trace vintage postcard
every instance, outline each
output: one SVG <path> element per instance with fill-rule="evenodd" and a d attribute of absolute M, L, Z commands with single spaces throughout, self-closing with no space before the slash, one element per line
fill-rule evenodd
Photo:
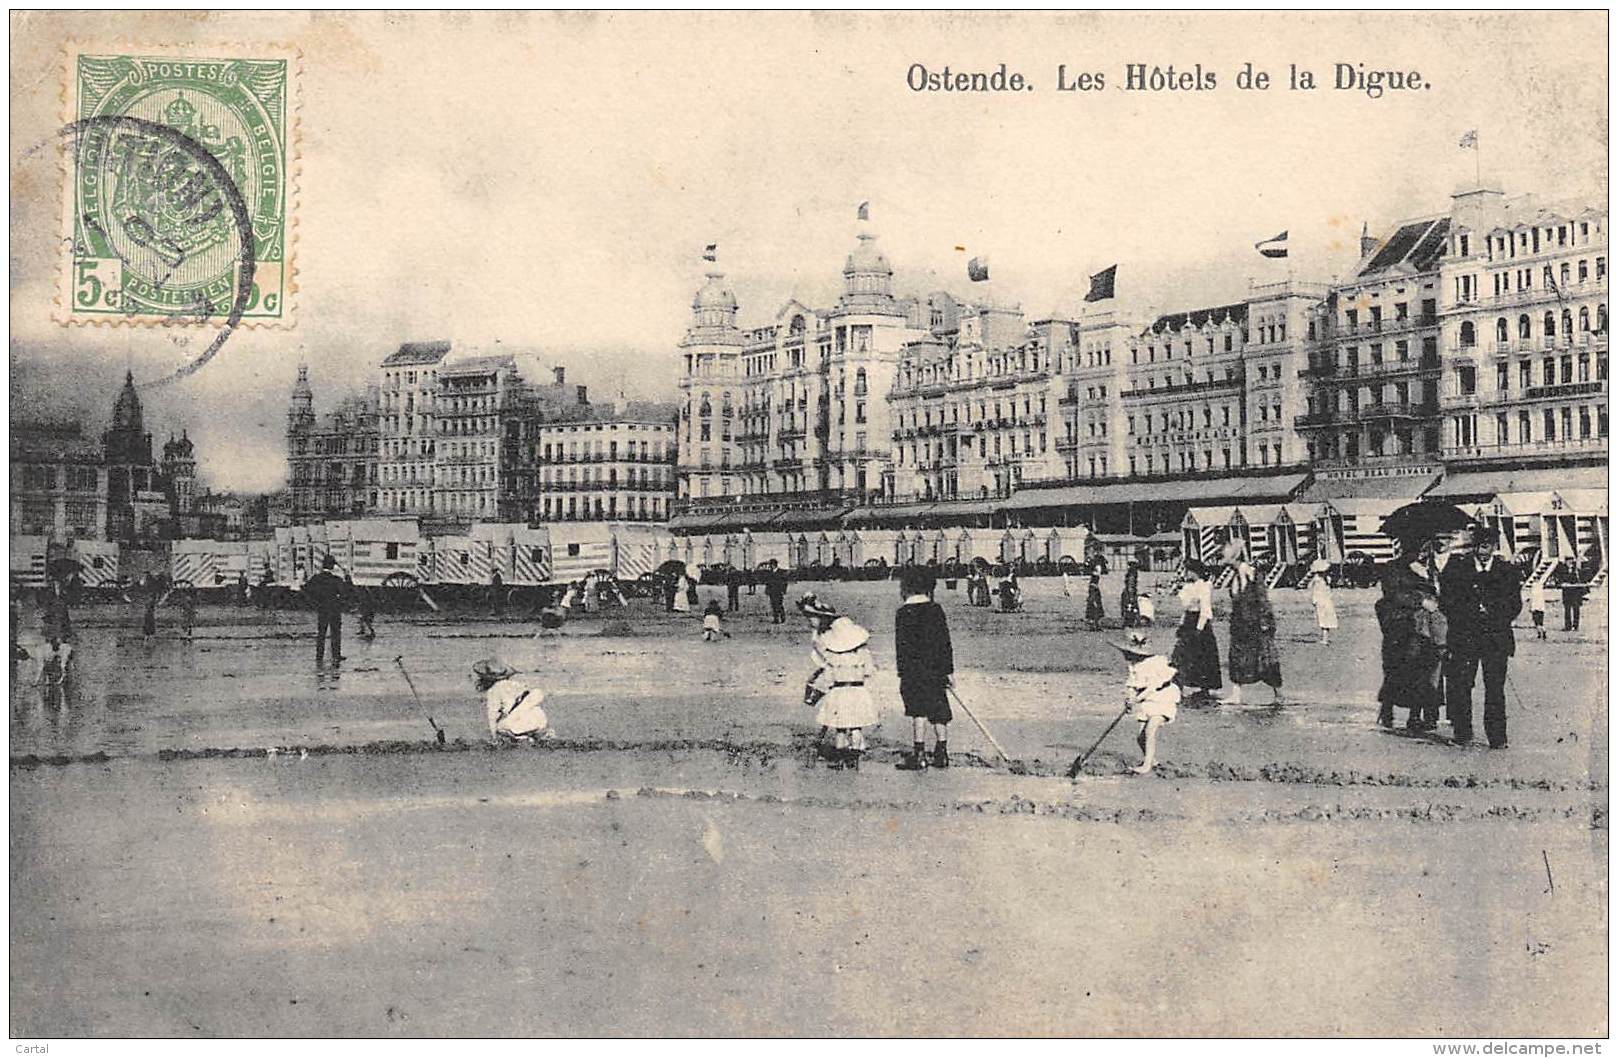
<path fill-rule="evenodd" d="M 902 1038 L 1089 1037 L 1114 1050 L 1343 1038 L 1398 1053 L 1599 1054 L 1609 1019 L 1609 103 L 1607 11 L 1249 12 L 19 12 L 10 14 L 10 1031 L 20 1054 L 108 1039 Z"/>

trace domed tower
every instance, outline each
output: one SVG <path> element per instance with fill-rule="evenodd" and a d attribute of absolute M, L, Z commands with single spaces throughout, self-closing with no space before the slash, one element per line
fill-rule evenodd
<path fill-rule="evenodd" d="M 876 235 L 862 231 L 858 236 L 859 242 L 847 258 L 843 271 L 844 287 L 838 306 L 841 311 L 848 312 L 903 315 L 893 298 L 892 287 L 893 270 L 887 258 L 876 246 Z"/>
<path fill-rule="evenodd" d="M 171 436 L 163 449 L 162 472 L 167 485 L 167 491 L 172 514 L 189 514 L 193 509 L 195 494 L 195 467 L 194 446 L 183 429 L 178 441 Z"/>
<path fill-rule="evenodd" d="M 126 380 L 115 402 L 110 428 L 103 435 L 104 458 L 107 463 L 149 467 L 153 463 L 150 435 L 144 432 L 142 406 L 133 382 L 132 372 L 126 372 Z"/>
<path fill-rule="evenodd" d="M 680 380 L 680 419 L 677 431 L 680 493 L 682 497 L 718 496 L 732 490 L 726 481 L 732 464 L 733 410 L 739 403 L 740 355 L 745 340 L 737 324 L 738 301 L 722 272 L 715 267 L 706 272 L 706 279 L 693 298 L 691 323 L 679 344 L 683 358 Z"/>

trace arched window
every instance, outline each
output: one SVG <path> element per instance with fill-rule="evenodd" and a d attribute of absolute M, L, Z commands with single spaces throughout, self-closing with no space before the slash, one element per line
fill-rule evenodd
<path fill-rule="evenodd" d="M 789 334 L 794 335 L 800 335 L 804 333 L 806 328 L 804 316 L 800 315 L 795 315 L 792 320 L 789 327 Z"/>
<path fill-rule="evenodd" d="M 1530 317 L 1526 314 L 1519 315 L 1518 326 L 1518 337 L 1525 340 L 1531 338 L 1531 322 Z"/>
<path fill-rule="evenodd" d="M 854 392 L 856 396 L 863 396 L 867 394 L 867 374 L 865 368 L 859 368 L 856 373 Z"/>
<path fill-rule="evenodd" d="M 1590 330 L 1590 315 L 1588 306 L 1581 306 L 1579 310 L 1579 331 L 1585 332 Z"/>
<path fill-rule="evenodd" d="M 1553 312 L 1548 311 L 1544 314 L 1543 321 L 1543 327 L 1545 336 L 1550 337 L 1554 337 L 1556 333 L 1556 318 Z"/>
<path fill-rule="evenodd" d="M 1475 325 L 1470 321 L 1463 321 L 1460 330 L 1460 343 L 1463 348 L 1468 348 L 1476 345 Z"/>
<path fill-rule="evenodd" d="M 1503 317 L 1497 319 L 1496 324 L 1496 335 L 1497 341 L 1503 343 L 1509 340 L 1509 330 L 1507 320 Z"/>
<path fill-rule="evenodd" d="M 1573 331 L 1572 316 L 1571 310 L 1564 309 L 1561 315 L 1562 331 L 1564 335 L 1571 335 Z"/>
<path fill-rule="evenodd" d="M 1597 325 L 1596 329 L 1597 333 L 1606 333 L 1608 320 L 1607 317 L 1607 306 L 1603 303 L 1597 306 Z"/>
<path fill-rule="evenodd" d="M 701 396 L 700 411 L 700 416 L 703 418 L 711 417 L 712 411 L 711 402 L 709 394 L 705 392 Z"/>

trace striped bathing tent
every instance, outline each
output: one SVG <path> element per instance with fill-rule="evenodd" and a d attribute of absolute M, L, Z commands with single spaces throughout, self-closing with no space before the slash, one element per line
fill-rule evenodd
<path fill-rule="evenodd" d="M 1550 491 L 1499 493 L 1472 512 L 1479 522 L 1500 532 L 1502 550 L 1511 555 L 1537 553 L 1542 558 L 1553 558 L 1552 549 L 1558 551 L 1553 512 L 1561 505 L 1560 498 Z M 1548 541 L 1546 531 L 1553 530 Z"/>
<path fill-rule="evenodd" d="M 27 588 L 43 588 L 46 584 L 48 538 L 41 535 L 15 535 L 11 537 L 10 556 L 10 578 L 14 587 Z"/>
<path fill-rule="evenodd" d="M 1194 507 L 1188 510 L 1182 523 L 1183 553 L 1187 559 L 1193 559 L 1210 566 L 1223 564 L 1222 552 L 1225 545 L 1232 537 L 1234 530 L 1245 543 L 1246 537 L 1246 522 L 1236 507 L 1229 506 Z"/>
<path fill-rule="evenodd" d="M 1044 556 L 1044 544 L 1033 529 L 1016 528 L 1007 530 L 1003 547 L 1009 556 L 1007 561 L 1013 562 L 1034 563 L 1040 561 Z"/>
<path fill-rule="evenodd" d="M 119 583 L 120 573 L 120 546 L 117 542 L 77 540 L 70 542 L 68 556 L 78 564 L 81 586 L 92 589 L 113 587 Z M 230 580 L 233 584 L 235 578 L 233 573 Z"/>
<path fill-rule="evenodd" d="M 1277 564 L 1293 565 L 1308 564 L 1316 558 L 1316 538 L 1318 506 L 1303 504 L 1287 504 L 1275 507 L 1275 515 L 1270 524 L 1271 551 Z"/>
<path fill-rule="evenodd" d="M 863 541 L 859 532 L 852 529 L 844 529 L 837 533 L 835 543 L 835 550 L 837 557 L 842 565 L 849 567 L 862 565 L 864 560 L 863 551 Z"/>
<path fill-rule="evenodd" d="M 273 582 L 275 575 L 276 545 L 273 539 L 247 541 L 244 545 L 246 568 L 249 584 L 254 587 L 262 585 L 267 577 Z"/>
<path fill-rule="evenodd" d="M 1060 564 L 1064 558 L 1083 564 L 1085 560 L 1085 552 L 1090 533 L 1086 527 L 1066 528 L 1052 528 L 1043 540 L 1044 558 L 1050 562 Z"/>
<path fill-rule="evenodd" d="M 1574 519 L 1574 541 L 1580 561 L 1591 558 L 1598 562 L 1601 569 L 1605 569 L 1610 527 L 1607 500 L 1607 491 L 1603 489 L 1570 489 L 1558 490 L 1558 495 Z"/>
<path fill-rule="evenodd" d="M 488 583 L 492 563 L 489 542 L 485 540 L 474 540 L 470 535 L 445 535 L 427 538 L 431 544 L 431 573 L 425 582 L 438 585 L 482 585 Z"/>
<path fill-rule="evenodd" d="M 326 527 L 321 524 L 304 526 L 283 527 L 275 529 L 276 558 L 275 574 L 277 583 L 283 587 L 299 588 L 312 576 L 321 570 L 323 560 L 328 553 L 328 539 Z"/>
<path fill-rule="evenodd" d="M 621 580 L 634 580 L 656 570 L 667 547 L 672 544 L 672 536 L 664 529 L 658 526 L 641 524 L 622 524 L 614 527 L 615 554 L 613 567 L 615 576 Z M 740 533 L 727 538 L 726 554 L 733 565 L 741 566 L 744 538 Z"/>
<path fill-rule="evenodd" d="M 1340 564 L 1358 556 L 1380 563 L 1393 558 L 1396 550 L 1395 542 L 1380 531 L 1385 517 L 1409 501 L 1400 499 L 1358 498 L 1325 500 L 1317 516 L 1317 530 L 1320 540 L 1319 555 L 1334 564 Z"/>
<path fill-rule="evenodd" d="M 247 575 L 249 564 L 246 543 L 208 540 L 177 540 L 172 543 L 170 552 L 169 575 L 173 582 L 188 584 L 198 590 L 234 586 L 240 577 Z M 116 579 L 117 560 L 115 555 L 111 563 L 114 569 L 112 579 Z M 81 559 L 81 569 L 86 564 Z"/>
<path fill-rule="evenodd" d="M 472 523 L 468 534 L 475 546 L 479 545 L 486 550 L 488 562 L 488 573 L 484 583 L 492 584 L 494 575 L 498 573 L 503 585 L 510 585 L 513 577 L 513 560 L 514 556 L 513 535 L 521 523 Z"/>
<path fill-rule="evenodd" d="M 605 570 L 611 574 L 613 563 L 613 536 L 610 526 L 602 523 L 564 523 L 553 523 L 546 527 L 549 535 L 552 567 L 550 580 L 552 584 L 568 583 L 582 579 L 588 573 Z"/>
<path fill-rule="evenodd" d="M 836 540 L 836 531 L 823 531 L 809 534 L 811 557 L 811 563 L 829 567 L 837 557 Z"/>
<path fill-rule="evenodd" d="M 358 519 L 327 523 L 327 550 L 337 562 L 338 573 L 352 578 L 356 586 L 371 587 L 382 585 L 389 577 L 397 575 L 413 576 L 421 580 L 418 570 L 418 552 L 424 543 L 415 520 Z"/>

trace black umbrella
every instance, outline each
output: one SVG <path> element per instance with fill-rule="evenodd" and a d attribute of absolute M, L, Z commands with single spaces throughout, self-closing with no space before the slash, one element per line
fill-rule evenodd
<path fill-rule="evenodd" d="M 1405 542 L 1425 540 L 1446 533 L 1469 529 L 1475 521 L 1460 509 L 1450 504 L 1433 501 L 1418 501 L 1399 508 L 1385 518 L 1382 527 L 1383 535 Z"/>

